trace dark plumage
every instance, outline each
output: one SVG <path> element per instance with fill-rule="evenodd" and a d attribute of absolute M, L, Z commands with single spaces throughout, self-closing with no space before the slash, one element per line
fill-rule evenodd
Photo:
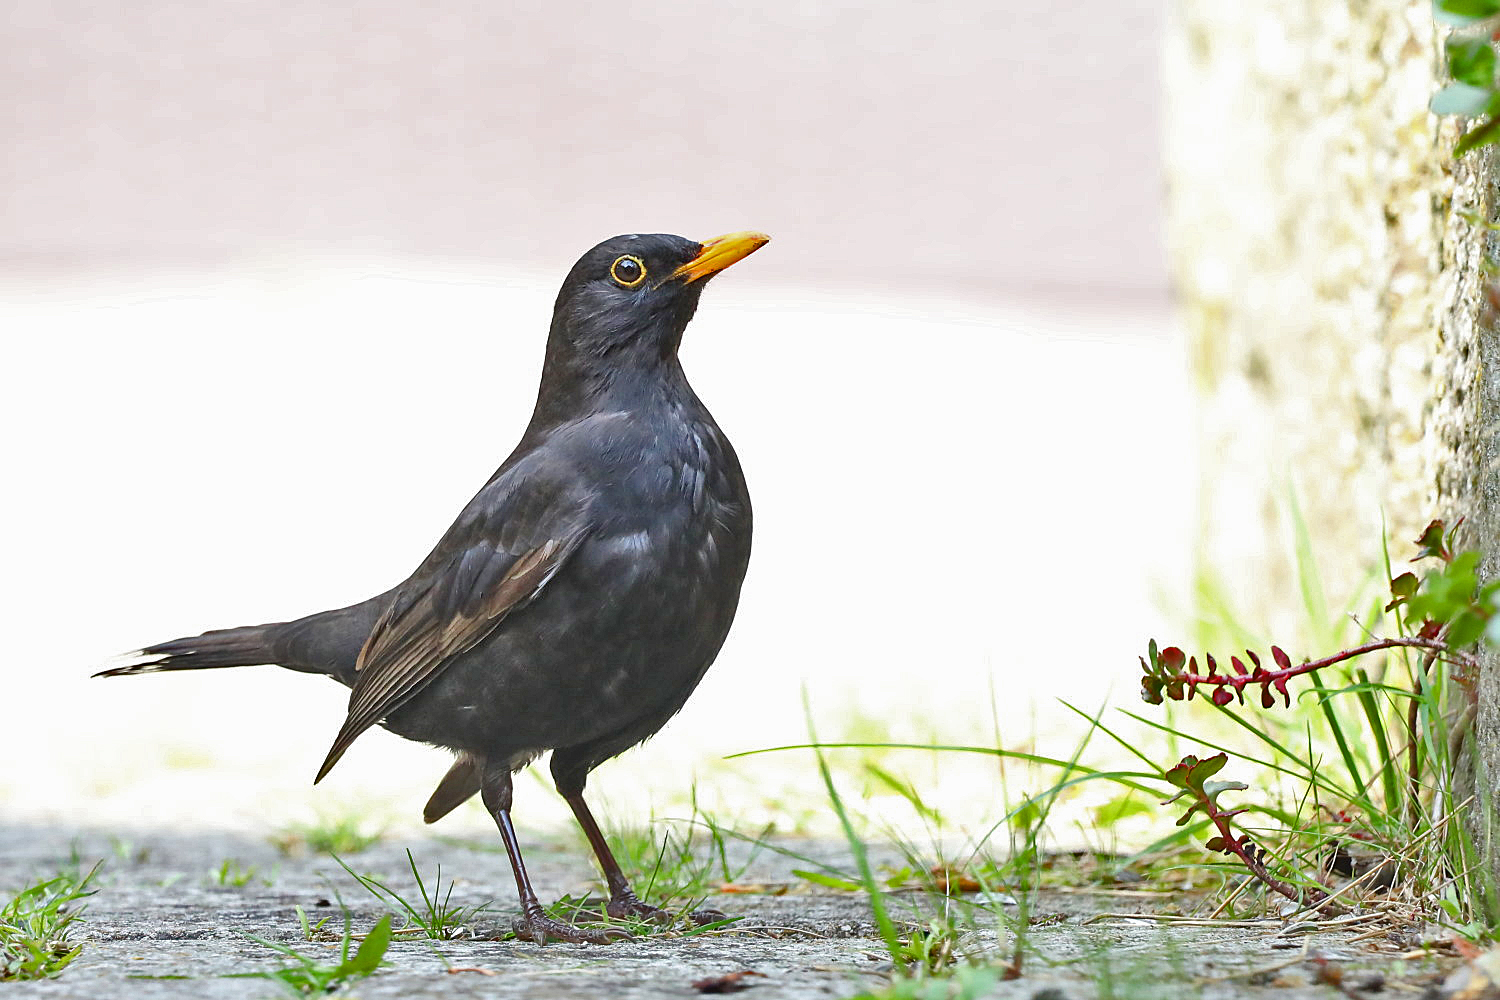
<path fill-rule="evenodd" d="M 732 622 L 750 552 L 752 509 L 736 454 L 681 370 L 676 351 L 707 278 L 765 244 L 765 235 L 741 232 L 700 244 L 671 235 L 613 237 L 586 253 L 566 276 L 556 303 L 535 410 L 520 443 L 405 582 L 363 603 L 287 622 L 217 631 L 149 646 L 103 676 L 268 663 L 329 676 L 352 688 L 348 715 L 315 779 L 320 781 L 359 735 L 377 723 L 399 735 L 451 749 L 458 757 L 423 811 L 431 823 L 479 791 L 498 824 L 514 869 L 523 911 L 516 931 L 535 940 L 605 941 L 616 934 L 579 929 L 545 917 L 527 878 L 510 819 L 511 773 L 550 749 L 553 779 L 588 835 L 609 883 L 611 915 L 662 916 L 634 897 L 581 797 L 587 775 L 598 764 L 654 734 L 683 704 L 715 657 Z"/>

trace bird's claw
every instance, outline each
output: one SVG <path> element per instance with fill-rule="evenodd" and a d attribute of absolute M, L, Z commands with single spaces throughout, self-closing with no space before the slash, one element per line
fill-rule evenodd
<path fill-rule="evenodd" d="M 604 910 L 610 917 L 616 919 L 634 919 L 658 925 L 669 925 L 676 922 L 676 918 L 670 911 L 644 902 L 632 894 L 611 899 Z M 729 919 L 727 915 L 715 909 L 702 909 L 689 912 L 685 916 L 687 921 L 694 926 L 701 926 Z"/>
<path fill-rule="evenodd" d="M 613 898 L 606 904 L 605 911 L 609 917 L 616 919 L 633 919 L 660 925 L 666 925 L 675 922 L 672 914 L 665 909 L 643 902 L 632 894 Z"/>
<path fill-rule="evenodd" d="M 573 943 L 606 945 L 630 937 L 629 932 L 621 928 L 583 928 L 551 918 L 540 912 L 523 914 L 512 921 L 512 930 L 517 938 L 545 945 L 550 940 Z"/>
<path fill-rule="evenodd" d="M 691 911 L 687 916 L 689 921 L 696 925 L 701 926 L 722 921 L 728 920 L 729 916 L 721 911 L 710 908 Z"/>

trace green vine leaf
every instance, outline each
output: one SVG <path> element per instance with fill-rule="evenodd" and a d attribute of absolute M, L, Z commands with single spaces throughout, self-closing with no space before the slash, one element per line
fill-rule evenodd
<path fill-rule="evenodd" d="M 1445 561 L 1451 558 L 1451 553 L 1448 548 L 1445 533 L 1445 522 L 1439 518 L 1430 522 L 1415 543 L 1418 547 L 1418 554 L 1410 560 L 1415 562 L 1425 558 L 1438 558 Z"/>
<path fill-rule="evenodd" d="M 1441 22 L 1460 27 L 1469 25 L 1500 13 L 1500 0 L 1434 0 L 1434 17 Z"/>
<path fill-rule="evenodd" d="M 1449 74 L 1460 83 L 1488 91 L 1493 88 L 1495 81 L 1496 55 L 1488 37 L 1447 40 L 1446 49 Z"/>
<path fill-rule="evenodd" d="M 1462 82 L 1449 84 L 1432 96 L 1429 102 L 1429 108 L 1435 115 L 1454 115 L 1470 117 L 1482 114 L 1493 96 L 1491 89 Z"/>
<path fill-rule="evenodd" d="M 1476 148 L 1500 142 L 1500 119 L 1492 117 L 1477 127 L 1464 134 L 1455 145 L 1455 155 L 1460 156 Z"/>

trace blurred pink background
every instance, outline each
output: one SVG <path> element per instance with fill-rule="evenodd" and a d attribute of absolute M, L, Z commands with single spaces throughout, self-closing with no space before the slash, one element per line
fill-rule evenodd
<path fill-rule="evenodd" d="M 63 273 L 127 263 L 194 265 L 289 248 L 470 257 L 559 269 L 605 235 L 647 229 L 703 235 L 753 226 L 774 233 L 783 244 L 760 263 L 765 277 L 784 283 L 936 290 L 962 296 L 1042 296 L 1073 300 L 1162 299 L 1166 291 L 1160 218 L 1158 45 L 1165 5 L 1145 0 L 1055 8 L 1027 4 L 766 2 L 746 5 L 689 3 L 397 4 L 18 1 L 7 6 L 0 164 L 0 254 L 9 268 Z"/>
<path fill-rule="evenodd" d="M 1068 724 L 1056 701 L 1135 700 L 1135 656 L 1184 603 L 1193 476 L 1181 355 L 1171 321 L 1162 243 L 1158 65 L 1163 5 L 1136 0 L 1069 8 L 1008 4 L 579 4 L 84 3 L 22 0 L 6 7 L 0 170 L 0 418 L 9 488 L 0 493 L 0 599 L 12 624 L 0 670 L 11 745 L 49 748 L 22 768 L 0 768 L 0 814 L 123 823 L 270 825 L 344 800 L 411 820 L 445 764 L 442 755 L 372 731 L 317 791 L 307 784 L 342 715 L 346 693 L 331 682 L 265 668 L 94 682 L 86 676 L 111 654 L 204 629 L 292 617 L 361 599 L 402 579 L 512 446 L 530 412 L 550 307 L 564 271 L 593 243 L 620 232 L 766 230 L 774 242 L 714 282 L 683 345 L 688 374 L 739 448 L 756 502 L 756 548 L 737 626 L 698 694 L 653 743 L 601 768 L 602 801 L 636 814 L 683 798 L 702 774 L 701 800 L 819 802 L 816 775 L 780 754 L 724 761 L 733 752 L 805 740 L 804 689 L 823 738 L 993 740 L 997 721 L 1009 746 L 1061 746 Z M 959 781 L 944 781 L 957 809 L 984 807 Z M 524 809 L 566 812 L 544 795 Z"/>

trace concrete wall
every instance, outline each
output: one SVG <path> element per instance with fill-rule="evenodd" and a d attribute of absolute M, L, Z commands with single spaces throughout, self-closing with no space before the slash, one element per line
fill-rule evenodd
<path fill-rule="evenodd" d="M 1300 605 L 1277 511 L 1287 480 L 1297 485 L 1330 594 L 1346 594 L 1379 559 L 1381 509 L 1388 521 L 1393 561 L 1406 558 L 1419 528 L 1431 517 L 1466 518 L 1459 544 L 1484 550 L 1489 577 L 1500 575 L 1500 448 L 1495 440 L 1500 403 L 1500 297 L 1493 282 L 1500 253 L 1500 165 L 1491 149 L 1454 161 L 1456 124 L 1429 116 L 1424 104 L 1443 76 L 1440 33 L 1427 2 L 1225 4 L 1179 2 L 1169 30 L 1168 169 L 1172 193 L 1169 232 L 1173 271 L 1190 331 L 1203 423 L 1199 562 L 1232 582 L 1236 595 L 1284 634 L 1295 634 Z M 1469 783 L 1491 807 L 1466 811 L 1496 870 L 1500 862 L 1493 842 L 1494 776 L 1500 774 L 1500 658 L 1489 652 L 1479 681 Z"/>
<path fill-rule="evenodd" d="M 1411 539 L 1448 496 L 1454 417 L 1445 399 L 1450 361 L 1439 329 L 1452 282 L 1444 270 L 1450 157 L 1425 106 L 1435 81 L 1437 34 L 1427 0 L 1311 3 L 1289 0 L 1244 4 L 1183 0 L 1173 6 L 1167 49 L 1167 166 L 1169 178 L 1169 255 L 1189 338 L 1201 425 L 1200 567 L 1222 580 L 1234 605 L 1281 637 L 1294 633 L 1302 617 L 1294 568 L 1285 544 L 1287 497 L 1294 490 L 1308 521 L 1326 590 L 1334 602 L 1353 592 L 1380 558 L 1382 509 L 1395 539 Z"/>
<path fill-rule="evenodd" d="M 1460 544 L 1483 551 L 1482 573 L 1490 579 L 1500 578 L 1500 479 L 1500 448 L 1497 444 L 1497 415 L 1500 411 L 1500 328 L 1495 263 L 1500 257 L 1496 229 L 1500 224 L 1500 164 L 1491 148 L 1469 155 L 1454 172 L 1450 218 L 1443 249 L 1443 287 L 1446 303 L 1441 328 L 1429 422 L 1439 510 L 1451 517 L 1465 516 Z M 1468 810 L 1472 835 L 1490 860 L 1491 870 L 1500 876 L 1500 842 L 1496 838 L 1497 797 L 1495 780 L 1500 774 L 1500 656 L 1492 646 L 1483 651 L 1468 763 L 1473 767 L 1461 776 L 1463 794 L 1473 794 L 1484 807 Z"/>

